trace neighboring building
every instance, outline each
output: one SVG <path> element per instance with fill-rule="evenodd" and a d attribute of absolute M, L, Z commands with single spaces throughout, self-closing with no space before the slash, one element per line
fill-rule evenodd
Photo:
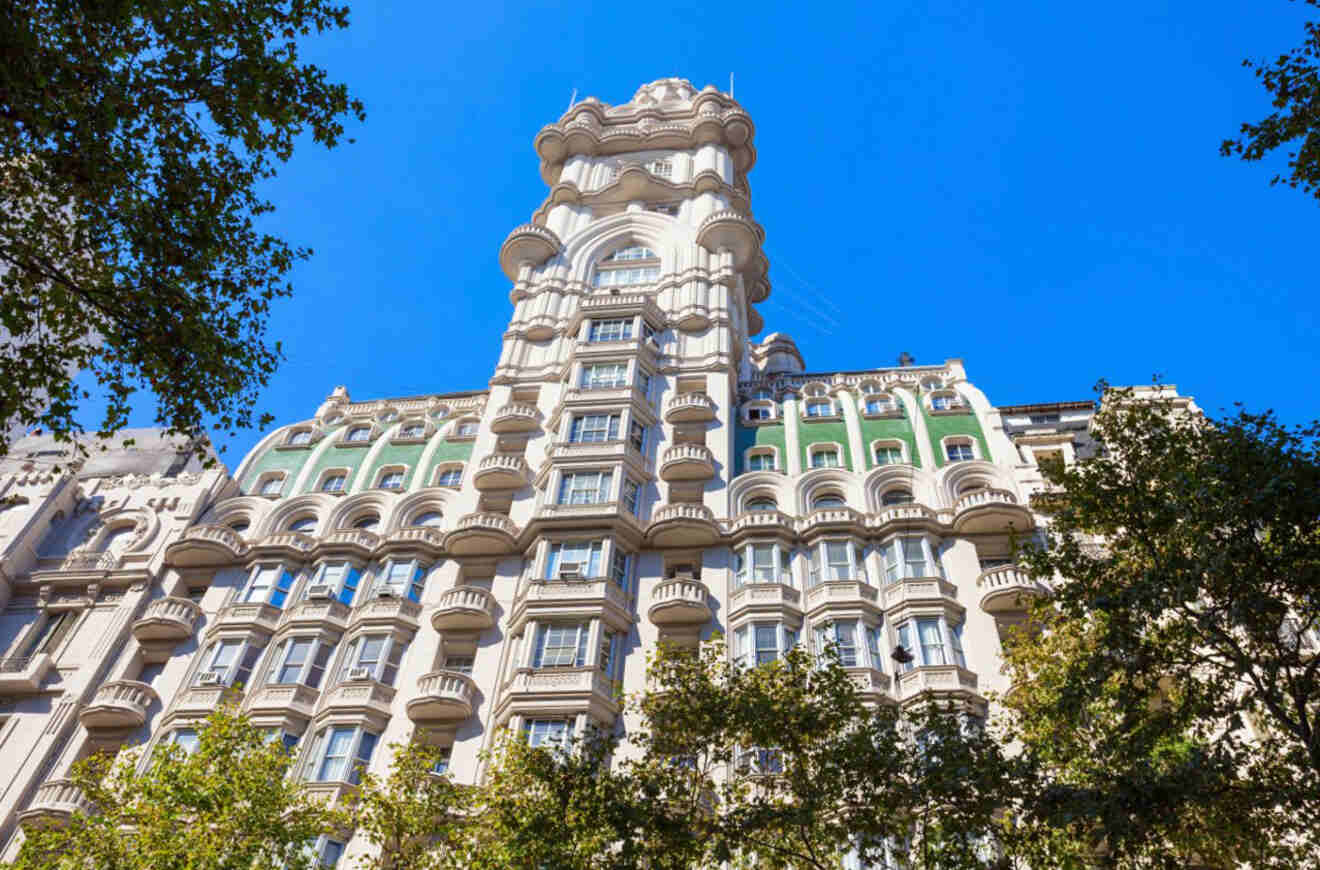
<path fill-rule="evenodd" d="M 228 488 L 220 476 L 202 476 L 174 496 L 182 476 L 135 490 L 82 479 L 34 483 L 22 524 L 29 551 L 56 510 L 74 513 L 73 488 L 161 523 L 131 545 L 145 563 L 117 585 L 119 566 L 90 576 L 6 553 L 8 656 L 29 657 L 35 610 L 67 581 L 81 607 L 107 610 L 102 622 L 65 640 L 81 667 L 4 683 L 21 693 L 0 742 L 21 725 L 30 758 L 0 804 L 4 812 L 59 812 L 64 795 L 48 782 L 97 735 L 80 730 L 57 759 L 61 713 L 110 694 L 105 682 L 155 668 L 145 726 L 108 735 L 188 742 L 195 722 L 228 696 L 297 749 L 297 776 L 330 795 L 348 788 L 356 760 L 383 768 L 389 743 L 418 735 L 450 748 L 450 766 L 461 780 L 478 776 L 478 755 L 503 725 L 543 742 L 590 725 L 616 727 L 616 688 L 641 689 L 648 651 L 663 637 L 691 643 L 721 631 L 732 655 L 751 664 L 780 655 L 790 644 L 834 638 L 867 696 L 901 703 L 934 688 L 983 711 L 988 690 L 1001 690 L 999 627 L 1017 619 L 1034 587 L 1010 564 L 1012 545 L 1041 523 L 1028 498 L 1042 487 L 1036 459 L 1050 453 L 1068 460 L 1086 451 L 1090 402 L 997 408 L 968 380 L 961 361 L 810 373 L 792 339 L 779 332 L 754 341 L 771 284 L 746 178 L 755 160 L 752 120 L 729 95 L 668 78 L 647 85 L 621 107 L 585 99 L 535 137 L 548 198 L 499 250 L 514 309 L 488 390 L 356 402 L 338 387 L 310 418 L 270 432 L 243 460 Z M 130 587 L 113 606 L 96 603 L 125 582 Z M 344 844 L 322 843 L 327 860 L 341 855 Z"/>
<path fill-rule="evenodd" d="M 164 568 L 165 548 L 232 485 L 223 467 L 207 471 L 192 453 L 153 430 L 127 430 L 105 449 L 93 443 L 85 460 L 49 437 L 26 437 L 12 443 L 10 455 L 0 462 L 0 657 L 0 756 L 5 774 L 0 780 L 0 843 L 10 842 L 21 814 L 38 810 L 69 812 L 78 796 L 59 777 L 73 761 L 95 750 L 148 739 L 191 656 L 198 609 L 192 598 L 202 593 L 178 587 L 175 575 Z"/>

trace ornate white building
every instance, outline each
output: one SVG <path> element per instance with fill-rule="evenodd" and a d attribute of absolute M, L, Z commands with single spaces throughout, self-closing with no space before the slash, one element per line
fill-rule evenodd
<path fill-rule="evenodd" d="M 962 361 L 811 373 L 788 335 L 762 332 L 757 306 L 771 291 L 747 177 L 755 161 L 752 119 L 728 94 L 667 78 L 644 86 L 619 107 L 589 97 L 539 133 L 534 142 L 548 196 L 499 249 L 514 310 L 487 390 L 359 401 L 338 387 L 309 418 L 272 431 L 242 460 L 231 482 L 214 473 L 158 479 L 47 479 L 32 470 L 8 474 L 3 485 L 31 500 L 0 515 L 7 605 L 0 643 L 0 752 L 25 761 L 0 798 L 4 834 L 19 831 L 22 818 L 67 813 L 76 797 L 61 789 L 61 771 L 91 749 L 136 739 L 190 743 L 197 720 L 228 697 L 294 746 L 307 787 L 334 794 L 351 787 L 355 760 L 383 769 L 389 744 L 418 735 L 447 747 L 456 777 L 478 777 L 478 755 L 505 725 L 541 741 L 594 724 L 610 729 L 620 712 L 615 693 L 642 687 L 647 651 L 663 637 L 691 642 L 722 632 L 733 656 L 754 664 L 794 644 L 834 638 L 867 696 L 900 704 L 931 688 L 984 708 L 987 690 L 1001 690 L 999 628 L 1016 619 L 1032 586 L 1009 561 L 1012 543 L 1038 526 L 1029 497 L 1042 486 L 1037 459 L 1086 450 L 1090 402 L 997 408 L 968 380 Z M 69 518 L 99 496 L 99 530 L 77 555 L 43 557 L 37 541 L 57 511 Z M 344 852 L 345 843 L 321 842 L 327 862 Z"/>

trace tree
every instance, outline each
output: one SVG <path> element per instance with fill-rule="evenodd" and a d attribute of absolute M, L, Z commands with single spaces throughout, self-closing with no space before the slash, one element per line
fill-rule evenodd
<path fill-rule="evenodd" d="M 914 711 L 863 703 L 851 676 L 831 653 L 814 660 L 800 649 L 791 650 L 782 660 L 750 668 L 728 661 L 718 640 L 696 653 L 663 646 L 651 664 L 651 688 L 628 701 L 641 724 L 626 735 L 592 735 L 557 749 L 533 748 L 514 738 L 494 756 L 475 831 L 490 839 L 479 851 L 494 857 L 490 866 L 553 866 L 559 868 L 647 868 L 657 870 L 719 866 L 774 868 L 839 868 L 850 850 L 876 867 L 898 858 L 910 869 L 995 867 L 993 841 L 1002 804 L 1010 798 L 1010 767 L 996 742 L 963 710 L 931 700 Z"/>
<path fill-rule="evenodd" d="M 1050 866 L 1082 866 L 1096 857 L 1108 867 L 1234 866 L 1308 868 L 1320 866 L 1320 561 L 1320 424 L 1284 427 L 1268 412 L 1207 419 L 1183 401 L 1155 392 L 1108 391 L 1093 424 L 1100 454 L 1073 467 L 1045 466 L 1051 516 L 1047 547 L 1025 550 L 1020 558 L 1034 577 L 1054 584 L 1053 596 L 1035 603 L 1030 624 L 1009 643 L 1005 658 L 1014 687 L 1007 700 L 1027 763 L 1038 775 L 1018 821 L 1023 850 Z"/>
<path fill-rule="evenodd" d="M 1236 155 L 1247 161 L 1257 161 L 1286 144 L 1293 143 L 1294 150 L 1288 153 L 1288 174 L 1275 174 L 1271 184 L 1285 183 L 1320 198 L 1320 67 L 1320 22 L 1309 21 L 1305 23 L 1305 39 L 1300 47 L 1287 51 L 1270 63 L 1246 59 L 1242 64 L 1254 72 L 1271 96 L 1274 111 L 1259 122 L 1242 124 L 1238 138 L 1225 140 L 1221 145 L 1221 153 L 1226 156 Z M 1320 0 L 1304 0 L 1310 6 L 1320 6 Z"/>
<path fill-rule="evenodd" d="M 294 263 L 312 253 L 263 231 L 256 222 L 274 207 L 256 191 L 291 154 L 303 134 L 330 148 L 338 143 L 346 116 L 363 119 L 363 106 L 315 65 L 299 62 L 298 39 L 347 25 L 347 8 L 325 0 L 224 0 L 213 2 L 35 0 L 5 3 L 0 21 L 0 230 L 0 422 L 38 425 L 63 438 L 84 431 L 77 414 L 93 393 L 73 381 L 83 371 L 107 403 L 97 431 L 103 438 L 124 427 L 139 388 L 155 394 L 157 424 L 194 439 L 205 457 L 204 426 L 229 432 L 272 420 L 254 410 L 257 396 L 282 356 L 279 343 L 267 340 L 266 323 L 272 301 L 292 293 L 286 277 Z"/>
<path fill-rule="evenodd" d="M 213 713 L 197 731 L 197 748 L 189 754 L 176 744 L 158 744 L 144 769 L 138 770 L 139 753 L 127 750 L 116 759 L 96 754 L 75 765 L 71 777 L 95 811 L 74 813 L 65 823 L 28 828 L 13 870 L 65 870 L 70 867 L 93 867 L 111 870 L 146 867 L 200 870 L 248 870 L 313 868 L 317 863 L 307 847 L 320 836 L 331 834 L 342 825 L 341 817 L 302 792 L 298 784 L 284 777 L 292 759 L 283 746 L 249 723 L 246 717 L 223 709 Z"/>
<path fill-rule="evenodd" d="M 362 773 L 361 786 L 348 812 L 357 831 L 373 848 L 361 858 L 360 866 L 369 870 L 434 870 L 454 866 L 459 857 L 470 808 L 471 787 L 455 784 L 447 773 L 436 773 L 437 764 L 445 757 L 438 748 L 420 742 L 391 746 L 394 752 L 388 775 L 383 779 L 366 771 Z"/>

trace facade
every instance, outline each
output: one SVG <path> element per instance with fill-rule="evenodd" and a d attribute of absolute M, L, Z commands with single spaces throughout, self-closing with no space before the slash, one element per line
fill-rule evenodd
<path fill-rule="evenodd" d="M 479 754 L 505 726 L 540 742 L 588 726 L 617 727 L 616 688 L 641 688 L 647 653 L 662 637 L 692 644 L 721 632 L 733 657 L 755 664 L 794 644 L 834 639 L 867 697 L 900 704 L 933 689 L 985 710 L 987 691 L 1001 690 L 999 629 L 1018 618 L 1035 587 L 1010 562 L 1013 543 L 1039 526 L 1031 497 L 1043 487 L 1038 460 L 1085 455 L 1091 402 L 997 408 L 969 379 L 961 361 L 812 373 L 787 334 L 765 335 L 757 306 L 772 291 L 747 177 L 755 161 L 752 120 L 728 94 L 667 78 L 644 86 L 620 107 L 587 98 L 535 137 L 547 198 L 503 243 L 498 260 L 511 285 L 512 315 L 487 389 L 358 402 L 339 386 L 309 417 L 270 432 L 227 479 L 222 473 L 51 478 L 31 469 L 6 473 L 4 485 L 27 500 L 0 514 L 5 590 L 0 747 L 26 760 L 0 801 L 8 857 L 18 847 L 22 819 L 70 811 L 59 775 L 79 754 L 133 740 L 190 742 L 198 719 L 229 697 L 297 751 L 297 775 L 328 796 L 352 787 L 354 760 L 385 768 L 390 743 L 418 736 L 446 747 L 455 777 L 479 777 Z M 38 541 L 59 514 L 98 517 L 97 533 L 66 555 L 50 555 Z M 327 862 L 359 846 L 319 843 Z M 78 618 L 48 627 L 65 608 Z"/>

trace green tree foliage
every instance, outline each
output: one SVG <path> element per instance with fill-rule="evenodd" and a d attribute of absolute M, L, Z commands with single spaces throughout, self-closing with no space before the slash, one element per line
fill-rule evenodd
<path fill-rule="evenodd" d="M 157 424 L 196 437 L 207 423 L 226 431 L 270 422 L 253 407 L 281 355 L 279 343 L 267 340 L 266 323 L 272 301 L 291 293 L 286 275 L 296 261 L 311 254 L 261 230 L 257 221 L 274 207 L 257 192 L 304 135 L 330 148 L 338 143 L 346 116 L 362 119 L 363 107 L 319 68 L 299 60 L 298 41 L 308 35 L 347 26 L 347 8 L 324 0 L 121 0 L 112 3 L 77 0 L 8 0 L 0 16 L 0 209 L 0 368 L 0 420 L 40 425 L 58 436 L 81 432 L 77 411 L 91 395 L 71 379 L 79 371 L 89 374 L 108 404 L 98 432 L 106 436 L 125 426 L 137 390 L 145 387 L 155 395 Z"/>
<path fill-rule="evenodd" d="M 371 850 L 361 857 L 359 866 L 367 870 L 435 870 L 453 866 L 462 854 L 463 833 L 470 818 L 471 787 L 454 783 L 447 773 L 436 773 L 436 765 L 444 758 L 440 749 L 420 742 L 391 746 L 394 753 L 388 773 L 384 778 L 363 771 L 360 789 L 353 798 L 347 814 L 358 834 L 372 846 Z"/>
<path fill-rule="evenodd" d="M 889 705 L 869 706 L 862 701 L 848 672 L 831 656 L 814 661 L 798 648 L 779 661 L 748 669 L 728 661 L 718 641 L 697 654 L 663 646 L 652 663 L 650 689 L 628 702 L 643 724 L 625 736 L 595 735 L 558 749 L 531 748 L 513 739 L 493 757 L 491 775 L 481 797 L 477 833 L 489 839 L 474 851 L 490 857 L 489 867 L 534 866 L 668 870 L 714 866 L 773 868 L 840 868 L 845 854 L 854 848 L 880 867 L 886 853 L 912 869 L 995 867 L 994 839 L 1000 806 L 1009 794 L 1009 769 L 997 743 L 963 713 L 932 701 L 909 713 Z"/>
<path fill-rule="evenodd" d="M 64 870 L 95 867 L 99 870 L 186 870 L 299 870 L 316 866 L 306 846 L 319 836 L 332 833 L 342 821 L 337 814 L 303 793 L 296 783 L 284 777 L 292 759 L 282 745 L 250 725 L 246 718 L 226 709 L 214 712 L 198 730 L 198 749 L 187 755 L 177 745 L 159 744 L 143 770 L 138 772 L 138 753 L 128 750 L 116 759 L 96 754 L 75 765 L 71 777 L 95 811 L 73 814 L 66 823 L 29 827 L 13 870 Z"/>
<path fill-rule="evenodd" d="M 1019 821 L 1022 851 L 1046 866 L 1079 867 L 1098 855 L 1102 866 L 1127 868 L 1200 866 L 1320 867 L 1320 659 L 1316 645 L 1320 615 L 1320 425 L 1285 427 L 1267 412 L 1209 420 L 1174 400 L 1110 390 L 1093 424 L 1100 455 L 1067 469 L 1056 463 L 1044 471 L 1054 488 L 1048 548 L 1027 550 L 1021 558 L 1034 577 L 1054 583 L 1054 595 L 1034 605 L 1032 625 L 1011 641 L 1005 657 L 1014 688 L 1006 701 L 1015 718 L 1013 732 L 1036 775 Z"/>
<path fill-rule="evenodd" d="M 1221 145 L 1221 153 L 1226 156 L 1236 155 L 1247 161 L 1258 161 L 1282 146 L 1289 145 L 1286 174 L 1275 174 L 1271 184 L 1285 183 L 1320 198 L 1320 67 L 1320 22 L 1308 20 L 1305 24 L 1305 39 L 1300 47 L 1288 51 L 1271 62 L 1245 60 L 1242 65 L 1252 69 L 1270 95 L 1274 111 L 1259 122 L 1242 124 L 1238 138 L 1225 140 Z M 1320 0 L 1304 0 L 1309 6 L 1320 6 Z"/>

